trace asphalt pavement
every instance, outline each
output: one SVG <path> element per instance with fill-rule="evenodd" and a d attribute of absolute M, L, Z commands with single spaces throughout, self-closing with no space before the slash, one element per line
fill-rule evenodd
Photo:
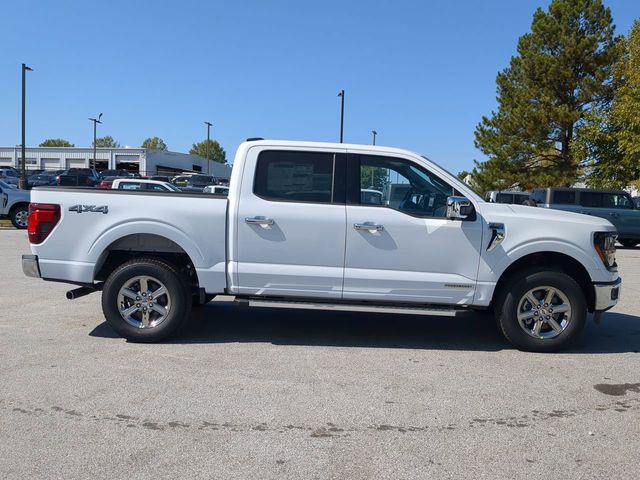
<path fill-rule="evenodd" d="M 255 309 L 212 303 L 196 312 L 187 331 L 170 342 L 152 345 L 129 343 L 115 335 L 103 321 L 98 293 L 69 302 L 63 295 L 70 286 L 23 277 L 19 256 L 29 251 L 24 231 L 2 230 L 0 238 L 0 479 L 50 478 L 79 479 L 153 478 L 262 479 L 436 479 L 487 478 L 638 479 L 640 470 L 640 249 L 617 251 L 623 282 L 621 303 L 605 315 L 599 327 L 590 322 L 572 350 L 555 355 L 517 352 L 499 335 L 489 314 L 472 314 L 457 318 Z"/>

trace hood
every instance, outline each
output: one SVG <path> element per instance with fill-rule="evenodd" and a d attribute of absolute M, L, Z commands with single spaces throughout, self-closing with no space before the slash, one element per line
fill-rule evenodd
<path fill-rule="evenodd" d="M 547 221 L 571 223 L 583 226 L 590 225 L 594 230 L 611 231 L 617 230 L 608 220 L 599 217 L 560 210 L 538 207 L 533 207 L 520 205 L 491 203 L 486 202 L 482 204 L 482 211 L 487 221 L 503 221 L 505 216 L 514 216 L 520 219 L 529 219 L 533 221 Z M 503 218 L 494 218 L 494 216 Z"/>

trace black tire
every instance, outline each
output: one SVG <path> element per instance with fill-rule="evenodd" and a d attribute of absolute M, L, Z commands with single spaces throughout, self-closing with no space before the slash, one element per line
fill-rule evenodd
<path fill-rule="evenodd" d="M 639 242 L 637 240 L 621 239 L 623 240 L 619 240 L 620 244 L 627 248 L 633 248 L 637 246 Z"/>
<path fill-rule="evenodd" d="M 9 216 L 12 223 L 15 228 L 20 229 L 26 229 L 27 227 L 26 219 L 28 215 L 28 204 L 20 204 L 13 207 L 10 212 Z"/>
<path fill-rule="evenodd" d="M 563 272 L 538 269 L 531 269 L 515 276 L 505 283 L 502 291 L 498 293 L 494 307 L 497 323 L 505 338 L 520 350 L 539 352 L 550 352 L 559 350 L 564 348 L 577 338 L 583 329 L 586 322 L 587 304 L 584 293 L 578 283 L 571 277 Z M 537 338 L 526 332 L 519 322 L 517 315 L 520 301 L 529 290 L 542 286 L 549 286 L 562 292 L 569 302 L 571 307 L 571 318 L 562 332 L 554 338 Z M 550 329 L 550 325 L 544 324 L 546 329 Z"/>
<path fill-rule="evenodd" d="M 175 266 L 162 260 L 150 258 L 141 258 L 126 262 L 115 269 L 109 276 L 103 286 L 102 297 L 102 309 L 108 324 L 119 334 L 128 340 L 135 342 L 156 342 L 167 338 L 185 326 L 191 316 L 191 294 L 186 277 L 179 272 Z M 166 288 L 171 305 L 163 321 L 156 326 L 145 328 L 138 328 L 125 321 L 119 310 L 118 299 L 120 290 L 126 283 L 139 276 L 145 276 L 152 277 L 160 281 Z"/>

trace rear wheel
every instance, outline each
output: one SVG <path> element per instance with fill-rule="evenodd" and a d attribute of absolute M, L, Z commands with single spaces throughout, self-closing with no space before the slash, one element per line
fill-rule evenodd
<path fill-rule="evenodd" d="M 140 342 L 151 342 L 163 340 L 185 325 L 190 316 L 191 306 L 191 295 L 186 278 L 171 264 L 158 259 L 144 258 L 129 261 L 116 268 L 105 282 L 102 294 L 102 309 L 108 324 L 117 332 L 128 340 Z"/>
<path fill-rule="evenodd" d="M 497 322 L 505 337 L 518 348 L 522 350 L 544 352 L 556 351 L 565 347 L 579 335 L 585 325 L 587 309 L 586 299 L 578 283 L 565 273 L 557 271 L 530 270 L 511 279 L 497 298 L 495 309 Z"/>
<path fill-rule="evenodd" d="M 624 247 L 629 248 L 633 248 L 638 245 L 639 242 L 636 240 L 621 239 L 623 240 L 619 240 L 619 241 Z"/>
<path fill-rule="evenodd" d="M 27 229 L 28 209 L 28 205 L 18 205 L 13 207 L 10 213 L 10 219 L 15 228 L 20 229 Z"/>

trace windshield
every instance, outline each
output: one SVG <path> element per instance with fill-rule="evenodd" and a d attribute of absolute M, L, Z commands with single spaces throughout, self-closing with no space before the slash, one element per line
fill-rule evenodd
<path fill-rule="evenodd" d="M 444 171 L 453 177 L 464 183 L 465 186 L 480 198 L 484 198 L 471 186 L 463 181 L 459 179 L 457 175 L 455 175 L 445 168 L 441 166 L 441 165 L 434 162 L 426 156 L 425 155 L 421 155 L 421 157 L 437 166 Z"/>

